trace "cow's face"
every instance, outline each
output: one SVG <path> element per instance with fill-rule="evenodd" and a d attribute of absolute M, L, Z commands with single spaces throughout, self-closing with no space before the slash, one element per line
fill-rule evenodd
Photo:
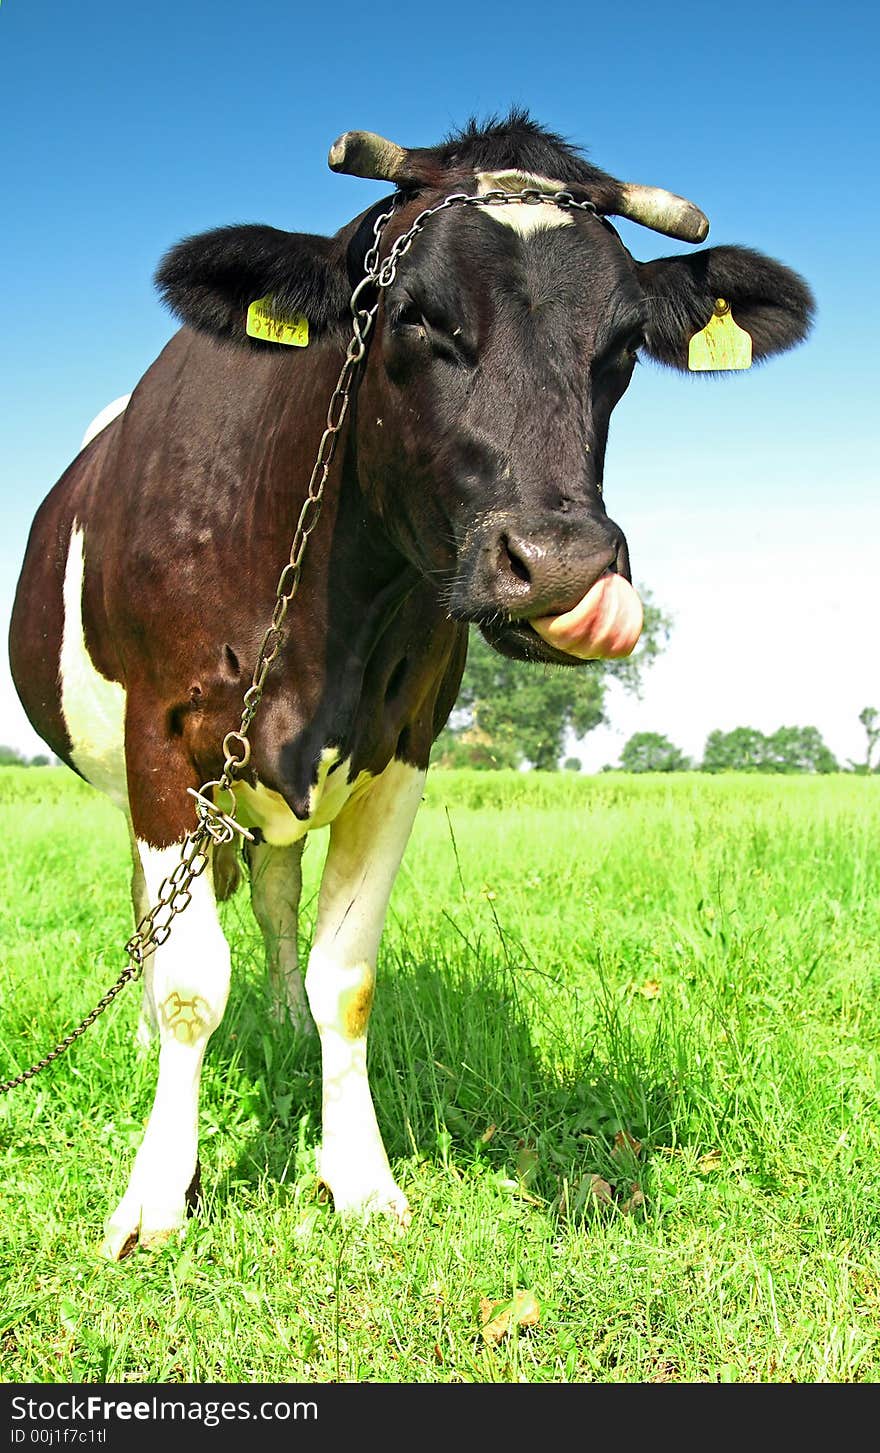
<path fill-rule="evenodd" d="M 626 540 L 605 509 L 601 493 L 610 414 L 628 386 L 645 333 L 647 305 L 635 264 L 609 223 L 547 203 L 457 207 L 433 216 L 399 265 L 396 278 L 384 297 L 359 405 L 359 458 L 362 481 L 400 550 L 435 582 L 453 618 L 478 622 L 491 644 L 508 655 L 570 661 L 538 636 L 528 622 L 569 611 L 610 571 L 630 579 Z M 630 631 L 608 646 L 607 654 L 623 654 L 633 646 L 639 625 L 630 618 Z"/>
<path fill-rule="evenodd" d="M 436 585 L 452 617 L 477 622 L 492 645 L 508 655 L 570 663 L 578 657 L 627 655 L 638 637 L 642 613 L 629 581 L 627 540 L 606 511 L 602 493 L 606 444 L 612 411 L 629 385 L 639 352 L 685 370 L 689 339 L 710 319 L 716 297 L 725 297 L 752 338 L 756 361 L 791 345 L 806 333 L 812 300 L 798 275 L 756 252 L 727 247 L 637 264 L 605 219 L 542 202 L 451 208 L 432 216 L 401 262 L 381 306 L 358 411 L 361 481 L 400 549 Z M 391 225 L 398 235 L 411 223 L 418 204 Z"/>
<path fill-rule="evenodd" d="M 718 298 L 726 299 L 738 324 L 751 335 L 755 362 L 793 346 L 808 332 L 813 300 L 804 281 L 781 264 L 748 249 L 724 246 L 637 263 L 604 219 L 544 202 L 451 207 L 430 217 L 383 292 L 355 409 L 360 484 L 399 553 L 433 585 L 453 618 L 477 622 L 492 645 L 508 655 L 562 662 L 627 654 L 638 638 L 642 610 L 630 586 L 627 544 L 602 502 L 604 456 L 611 413 L 630 382 L 637 353 L 685 371 L 690 338 L 708 323 Z M 257 226 L 223 228 L 182 242 L 167 255 L 156 277 L 166 299 L 185 322 L 231 344 L 254 347 L 244 332 L 249 303 L 271 295 L 276 314 L 305 313 L 321 356 L 291 369 L 291 388 L 303 391 L 303 369 L 314 365 L 331 383 L 351 329 L 350 300 L 381 204 L 330 239 Z M 694 241 L 705 236 L 706 219 L 689 203 L 657 189 L 622 184 L 593 169 L 584 184 L 605 210 Z M 382 238 L 382 256 L 425 206 L 463 187 L 442 177 L 450 152 L 407 153 L 365 133 L 351 133 L 360 167 L 365 136 L 386 170 L 359 174 L 400 176 L 435 188 L 396 210 Z M 556 138 L 518 124 L 516 144 L 535 148 L 578 176 L 586 167 Z M 450 144 L 460 166 L 462 146 L 512 145 L 509 126 Z"/>

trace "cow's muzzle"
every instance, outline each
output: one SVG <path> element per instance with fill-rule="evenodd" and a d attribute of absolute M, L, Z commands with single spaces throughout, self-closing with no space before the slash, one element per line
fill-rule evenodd
<path fill-rule="evenodd" d="M 529 620 L 537 617 L 554 616 L 571 610 L 606 572 L 612 571 L 630 579 L 627 544 L 621 530 L 605 516 L 584 513 L 555 519 L 549 527 L 545 519 L 532 522 L 517 515 L 497 513 L 484 520 L 472 531 L 460 554 L 455 614 L 475 618 L 501 614 L 509 620 Z"/>
<path fill-rule="evenodd" d="M 620 529 L 604 515 L 579 511 L 547 525 L 546 520 L 530 523 L 519 516 L 496 514 L 483 520 L 469 538 L 461 554 L 457 581 L 452 600 L 452 615 L 478 622 L 490 643 L 507 654 L 523 654 L 533 659 L 563 661 L 595 659 L 629 655 L 637 642 L 642 626 L 642 606 L 631 585 L 627 543 Z"/>

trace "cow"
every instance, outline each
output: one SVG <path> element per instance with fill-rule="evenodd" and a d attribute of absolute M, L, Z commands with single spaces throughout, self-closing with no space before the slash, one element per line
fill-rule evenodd
<path fill-rule="evenodd" d="M 811 326 L 812 294 L 797 273 L 754 251 L 729 245 L 637 262 L 608 218 L 616 215 L 689 243 L 704 241 L 709 224 L 699 208 L 664 189 L 620 182 L 521 110 L 504 118 L 467 126 L 436 147 L 408 149 L 367 132 L 346 132 L 329 152 L 332 169 L 392 183 L 392 192 L 329 238 L 256 225 L 230 225 L 178 242 L 158 266 L 157 288 L 182 325 L 131 393 L 106 410 L 34 518 L 9 632 L 13 677 L 31 724 L 61 759 L 121 807 L 131 831 L 135 922 L 143 919 L 198 818 L 191 791 L 218 777 L 269 618 L 351 332 L 351 301 L 378 233 L 382 258 L 430 208 L 385 285 L 363 292 L 378 307 L 293 603 L 250 735 L 251 753 L 233 788 L 236 820 L 251 833 L 244 850 L 273 993 L 295 1028 L 318 1027 L 324 1090 L 319 1175 L 341 1214 L 389 1213 L 407 1225 L 408 1199 L 393 1177 L 374 1112 L 367 1072 L 367 1036 L 385 908 L 421 797 L 432 745 L 456 702 L 471 624 L 506 657 L 575 668 L 632 651 L 642 624 L 624 536 L 605 510 L 603 482 L 608 423 L 641 354 L 683 371 L 691 337 L 706 328 L 722 298 L 760 360 L 798 344 Z M 103 1252 L 112 1259 L 180 1232 L 198 1179 L 198 1098 L 202 1057 L 227 1005 L 231 959 L 215 906 L 235 882 L 234 849 L 218 846 L 166 941 L 146 960 L 139 1040 L 159 1039 L 156 1098 L 123 1197 L 104 1225 Z M 330 825 L 314 938 L 303 980 L 296 952 L 301 853 L 306 833 Z M 246 328 L 251 306 L 263 299 L 272 319 L 298 319 L 299 344 L 269 342 Z"/>

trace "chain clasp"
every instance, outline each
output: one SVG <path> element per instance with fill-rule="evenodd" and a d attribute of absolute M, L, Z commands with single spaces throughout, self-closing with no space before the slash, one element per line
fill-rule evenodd
<path fill-rule="evenodd" d="M 222 845 L 231 841 L 236 833 L 251 842 L 255 841 L 252 833 L 243 826 L 232 816 L 225 813 L 209 798 L 193 788 L 187 788 L 187 793 L 195 799 L 197 817 L 215 844 Z"/>

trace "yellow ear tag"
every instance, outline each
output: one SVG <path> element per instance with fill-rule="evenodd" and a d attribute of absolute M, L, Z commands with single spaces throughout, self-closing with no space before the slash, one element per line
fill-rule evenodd
<path fill-rule="evenodd" d="M 297 314 L 291 314 L 285 317 L 276 315 L 273 310 L 273 298 L 268 296 L 251 302 L 247 313 L 246 332 L 249 336 L 265 341 L 299 347 L 307 347 L 309 339 L 307 317 Z"/>
<path fill-rule="evenodd" d="M 752 362 L 752 339 L 748 332 L 738 326 L 734 320 L 728 302 L 722 298 L 718 298 L 715 303 L 714 312 L 707 325 L 689 340 L 688 367 L 690 371 L 728 371 L 748 369 Z"/>

